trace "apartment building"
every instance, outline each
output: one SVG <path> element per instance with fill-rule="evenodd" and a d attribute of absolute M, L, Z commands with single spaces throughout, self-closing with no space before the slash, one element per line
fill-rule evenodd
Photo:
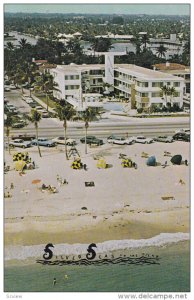
<path fill-rule="evenodd" d="M 71 103 L 79 109 L 84 109 L 89 106 L 98 107 L 102 106 L 102 102 L 99 101 L 105 90 L 104 84 L 107 83 L 109 87 L 113 90 L 116 96 L 125 98 L 128 102 L 131 109 L 140 108 L 149 108 L 153 103 L 159 107 L 161 107 L 166 104 L 167 100 L 172 104 L 175 103 L 181 108 L 183 104 L 183 95 L 185 88 L 184 78 L 175 76 L 154 70 L 148 69 L 134 65 L 128 64 L 114 64 L 113 56 L 105 55 L 105 65 L 95 64 L 97 65 L 75 65 L 75 64 L 59 66 L 51 71 L 55 81 L 58 85 L 58 91 L 54 91 L 54 96 L 58 99 L 65 99 Z M 176 95 L 167 99 L 163 96 L 161 88 L 165 86 L 176 88 Z"/>
<path fill-rule="evenodd" d="M 114 74 L 114 85 L 115 91 L 118 95 L 123 97 L 129 100 L 129 104 L 131 109 L 138 108 L 147 108 L 154 104 L 159 107 L 161 107 L 166 104 L 165 98 L 162 94 L 161 88 L 166 85 L 168 87 L 174 87 L 176 91 L 176 96 L 168 97 L 167 101 L 171 102 L 171 104 L 176 103 L 181 108 L 183 104 L 183 94 L 185 86 L 184 79 L 174 76 L 170 74 L 165 74 L 161 72 L 156 71 L 133 65 L 118 64 L 120 65 L 115 65 Z"/>
<path fill-rule="evenodd" d="M 168 74 L 172 74 L 172 75 L 184 78 L 185 84 L 185 93 L 190 93 L 190 66 L 180 65 L 182 64 L 175 63 L 165 62 L 167 63 L 156 64 L 152 67 L 156 70 L 160 70 L 158 71 L 163 72 Z"/>
<path fill-rule="evenodd" d="M 58 99 L 64 99 L 68 101 L 75 106 L 80 109 L 85 108 L 88 106 L 96 107 L 103 106 L 99 101 L 100 96 L 103 91 L 103 81 L 105 70 L 104 65 L 81 65 L 71 64 L 69 65 L 59 65 L 54 69 L 49 72 L 54 76 L 54 80 L 57 84 L 57 89 L 54 93 L 54 97 Z"/>

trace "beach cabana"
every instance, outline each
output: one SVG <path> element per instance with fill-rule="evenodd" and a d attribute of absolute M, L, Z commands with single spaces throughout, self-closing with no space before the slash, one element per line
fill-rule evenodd
<path fill-rule="evenodd" d="M 122 163 L 120 164 L 124 167 L 122 168 L 129 168 L 133 167 L 133 164 L 131 159 L 129 158 L 124 158 L 126 159 L 122 159 Z"/>
<path fill-rule="evenodd" d="M 82 167 L 81 159 L 79 158 L 78 158 L 74 160 L 71 166 L 73 169 L 81 169 Z"/>
<path fill-rule="evenodd" d="M 154 156 L 150 156 L 147 160 L 146 164 L 149 166 L 156 166 L 156 157 Z"/>
<path fill-rule="evenodd" d="M 13 154 L 13 161 L 18 161 L 22 160 L 28 162 L 32 161 L 31 160 L 29 157 L 29 156 L 28 152 L 17 152 Z"/>
<path fill-rule="evenodd" d="M 23 170 L 26 166 L 26 162 L 22 160 L 18 160 L 20 161 L 16 161 L 15 164 L 15 170 L 18 171 L 23 171 Z"/>
<path fill-rule="evenodd" d="M 107 167 L 106 162 L 103 158 L 100 158 L 97 163 L 97 168 L 101 169 L 105 169 Z"/>
<path fill-rule="evenodd" d="M 182 161 L 182 156 L 180 155 L 174 155 L 171 159 L 172 164 L 176 165 L 180 165 Z"/>

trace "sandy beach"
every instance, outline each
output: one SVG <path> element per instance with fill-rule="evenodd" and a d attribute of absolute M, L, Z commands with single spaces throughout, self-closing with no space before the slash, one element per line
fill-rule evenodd
<path fill-rule="evenodd" d="M 171 157 L 164 156 L 164 151 L 169 151 L 172 155 L 181 154 L 184 160 L 190 158 L 189 149 L 189 143 L 181 142 L 175 142 L 171 144 L 155 143 L 148 145 L 135 144 L 130 146 L 124 146 L 105 144 L 99 147 L 88 147 L 88 155 L 84 154 L 84 145 L 78 145 L 77 147 L 81 155 L 82 162 L 87 165 L 88 170 L 73 170 L 71 166 L 73 157 L 66 161 L 63 145 L 52 149 L 42 148 L 42 159 L 38 155 L 36 147 L 28 148 L 29 156 L 35 161 L 37 168 L 33 170 L 26 170 L 25 175 L 20 176 L 18 171 L 15 171 L 12 156 L 5 150 L 5 158 L 6 164 L 10 165 L 11 169 L 5 176 L 5 191 L 9 190 L 10 184 L 14 182 L 14 189 L 10 190 L 13 198 L 5 198 L 4 206 L 5 226 L 5 246 L 12 245 L 32 245 L 45 244 L 50 241 L 54 243 L 82 243 L 101 242 L 109 240 L 136 239 L 149 238 L 161 233 L 184 232 L 189 232 L 189 209 L 190 205 L 189 192 L 189 167 L 183 164 L 179 166 L 173 165 L 170 161 Z M 146 166 L 146 158 L 142 157 L 142 151 L 156 156 L 157 162 L 162 163 L 168 161 L 168 165 L 165 169 L 161 166 L 151 167 Z M 138 168 L 122 168 L 118 153 L 124 153 L 137 163 Z M 93 155 L 102 155 L 111 167 L 104 169 L 98 169 Z M 46 191 L 43 193 L 40 188 L 42 184 L 57 186 L 58 193 L 52 194 Z M 59 187 L 57 180 L 57 174 L 69 183 Z M 95 187 L 85 187 L 85 181 L 94 181 Z M 172 196 L 175 200 L 161 200 L 163 196 Z M 41 183 L 35 185 L 31 182 L 36 179 L 40 179 Z M 185 183 L 179 184 L 180 178 Z M 17 150 L 11 150 L 12 155 Z M 86 206 L 87 210 L 81 208 Z"/>

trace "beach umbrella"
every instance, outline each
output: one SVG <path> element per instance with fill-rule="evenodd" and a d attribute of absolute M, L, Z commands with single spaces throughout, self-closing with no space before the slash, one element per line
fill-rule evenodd
<path fill-rule="evenodd" d="M 24 167 L 26 166 L 26 162 L 22 160 L 18 160 L 20 161 L 16 161 L 15 166 L 15 170 L 18 171 L 23 171 Z"/>
<path fill-rule="evenodd" d="M 149 166 L 156 166 L 156 157 L 154 156 L 150 156 L 147 161 L 146 164 Z"/>
<path fill-rule="evenodd" d="M 174 155 L 171 159 L 172 164 L 176 165 L 180 165 L 182 161 L 182 156 L 180 155 Z"/>
<path fill-rule="evenodd" d="M 73 169 L 81 169 L 81 159 L 79 158 L 74 161 L 73 162 L 71 166 Z"/>
<path fill-rule="evenodd" d="M 100 158 L 97 163 L 97 168 L 101 169 L 105 169 L 106 167 L 106 161 L 102 158 Z"/>
<path fill-rule="evenodd" d="M 132 160 L 129 158 L 124 158 L 126 159 L 122 159 L 122 161 L 121 165 L 125 168 L 128 167 L 126 168 L 131 168 L 132 166 Z"/>

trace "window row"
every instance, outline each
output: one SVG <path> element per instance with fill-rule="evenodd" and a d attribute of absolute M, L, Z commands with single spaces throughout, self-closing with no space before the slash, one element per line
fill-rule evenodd
<path fill-rule="evenodd" d="M 65 80 L 79 80 L 79 75 L 65 75 Z"/>
<path fill-rule="evenodd" d="M 76 90 L 80 88 L 80 86 L 78 85 L 66 85 L 65 88 L 65 90 L 72 90 L 76 89 Z"/>

